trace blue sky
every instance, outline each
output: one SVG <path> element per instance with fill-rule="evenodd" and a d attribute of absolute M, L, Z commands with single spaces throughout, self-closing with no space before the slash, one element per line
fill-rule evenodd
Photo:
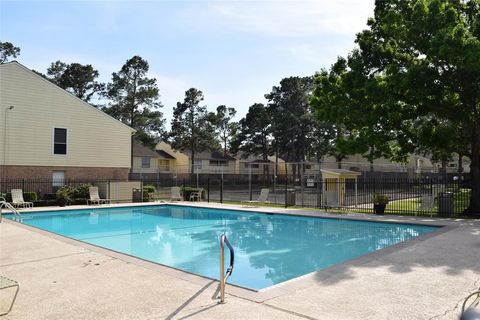
<path fill-rule="evenodd" d="M 92 64 L 100 73 L 101 81 L 108 82 L 112 72 L 119 70 L 125 61 L 134 55 L 139 55 L 148 60 L 150 67 L 150 75 L 157 79 L 165 116 L 169 121 L 175 102 L 183 100 L 184 92 L 192 86 L 204 91 L 206 105 L 211 111 L 221 104 L 237 107 L 239 117 L 244 115 L 250 105 L 256 102 L 265 102 L 263 96 L 284 77 L 310 75 L 323 68 L 329 67 L 339 55 L 345 55 L 353 48 L 355 34 L 365 28 L 367 19 L 373 14 L 374 0 L 260 1 L 196 1 L 0 1 L 0 41 L 9 41 L 22 48 L 21 56 L 17 60 L 30 68 L 45 72 L 50 63 L 57 60 Z"/>

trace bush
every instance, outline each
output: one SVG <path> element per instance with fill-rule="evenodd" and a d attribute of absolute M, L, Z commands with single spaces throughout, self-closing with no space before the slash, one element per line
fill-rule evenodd
<path fill-rule="evenodd" d="M 200 192 L 201 194 L 201 198 L 204 199 L 205 197 L 205 191 L 203 188 L 187 187 L 182 187 L 181 190 L 182 191 L 184 200 L 190 200 L 190 196 L 192 192 Z"/>
<path fill-rule="evenodd" d="M 156 190 L 155 186 L 151 185 L 144 185 L 143 188 L 144 191 L 147 191 L 147 193 L 152 193 L 156 192 Z"/>
<path fill-rule="evenodd" d="M 372 198 L 372 202 L 375 204 L 386 205 L 388 204 L 389 200 L 388 196 L 382 194 L 374 193 L 373 197 Z"/>
<path fill-rule="evenodd" d="M 72 196 L 74 189 L 74 187 L 70 186 L 63 186 L 57 190 L 56 195 L 57 199 L 60 200 L 70 201 L 73 199 Z"/>
<path fill-rule="evenodd" d="M 35 192 L 24 192 L 23 195 L 24 201 L 29 202 L 33 202 L 37 201 L 37 193 Z"/>
<path fill-rule="evenodd" d="M 71 197 L 76 200 L 79 199 L 88 199 L 89 197 L 89 188 L 92 186 L 89 184 L 80 184 L 75 187 L 72 187 L 72 192 Z"/>
<path fill-rule="evenodd" d="M 149 193 L 148 191 L 144 189 L 143 192 L 143 202 L 149 202 L 150 196 L 149 198 Z"/>

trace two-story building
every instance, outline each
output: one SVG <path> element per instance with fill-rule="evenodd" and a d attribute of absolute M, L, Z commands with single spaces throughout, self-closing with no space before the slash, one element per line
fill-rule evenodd
<path fill-rule="evenodd" d="M 21 179 L 34 179 L 46 181 L 56 180 L 58 184 L 67 179 L 89 181 L 108 180 L 126 180 L 131 166 L 131 136 L 136 131 L 66 91 L 17 62 L 14 61 L 0 65 L 0 180 Z"/>

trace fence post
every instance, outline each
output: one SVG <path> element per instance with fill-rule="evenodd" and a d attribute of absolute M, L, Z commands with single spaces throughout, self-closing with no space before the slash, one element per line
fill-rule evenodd
<path fill-rule="evenodd" d="M 209 204 L 210 200 L 210 177 L 208 177 L 207 180 L 207 201 Z"/>
<path fill-rule="evenodd" d="M 252 189 L 251 172 L 252 166 L 251 168 L 251 163 L 249 163 L 249 200 L 252 201 L 253 195 Z"/>
<path fill-rule="evenodd" d="M 285 201 L 284 205 L 286 209 L 287 208 L 288 196 L 288 173 L 286 173 L 285 178 Z"/>
<path fill-rule="evenodd" d="M 221 177 L 220 182 L 220 203 L 224 204 L 223 203 L 223 177 Z"/>

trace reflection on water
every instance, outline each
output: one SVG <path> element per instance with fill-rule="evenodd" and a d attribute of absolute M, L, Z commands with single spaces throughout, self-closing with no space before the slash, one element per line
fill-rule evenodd
<path fill-rule="evenodd" d="M 236 252 L 236 262 L 234 272 L 228 282 L 255 289 L 260 289 L 393 245 L 436 229 L 435 227 L 401 224 L 392 224 L 333 219 L 312 218 L 277 215 L 253 214 L 234 211 L 174 206 L 157 206 L 155 207 L 117 208 L 60 212 L 21 214 L 27 218 L 24 223 L 90 243 L 205 276 L 218 278 L 219 237 L 221 233 L 226 233 Z"/>

